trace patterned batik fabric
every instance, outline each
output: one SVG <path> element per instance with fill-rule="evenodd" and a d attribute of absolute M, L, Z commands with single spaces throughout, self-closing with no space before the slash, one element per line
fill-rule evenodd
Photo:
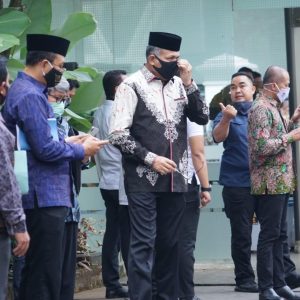
<path fill-rule="evenodd" d="M 254 102 L 249 114 L 249 122 L 248 126 L 249 144 L 250 167 L 251 183 L 251 189 L 253 194 L 283 194 L 292 192 L 295 188 L 295 179 L 293 167 L 291 142 L 286 135 L 294 127 L 290 121 L 289 125 L 281 115 L 277 100 L 260 95 Z"/>
<path fill-rule="evenodd" d="M 183 85 L 181 79 L 176 76 L 166 84 L 157 78 L 144 66 L 143 68 L 126 79 L 119 87 L 116 94 L 111 120 L 110 141 L 122 151 L 125 174 L 125 187 L 128 192 L 182 192 L 186 190 L 187 161 L 187 132 L 186 117 L 189 116 L 201 124 L 206 124 L 208 119 L 208 110 L 201 98 L 196 83 L 186 89 Z M 161 175 L 150 167 L 157 155 L 172 159 L 177 165 L 178 172 L 167 175 Z"/>

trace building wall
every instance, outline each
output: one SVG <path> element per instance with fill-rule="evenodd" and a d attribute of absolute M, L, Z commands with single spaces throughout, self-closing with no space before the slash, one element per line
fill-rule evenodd
<path fill-rule="evenodd" d="M 71 0 L 65 1 L 53 0 L 53 27 L 59 26 L 68 14 L 75 11 L 83 11 L 93 13 L 98 23 L 97 31 L 78 45 L 68 56 L 67 60 L 76 60 L 82 65 L 92 65 L 103 71 L 122 68 L 130 72 L 136 71 L 145 62 L 145 49 L 148 39 L 149 31 L 166 31 L 178 34 L 183 37 L 181 55 L 192 63 L 194 80 L 205 87 L 205 95 L 207 102 L 223 87 L 228 84 L 232 73 L 242 66 L 246 66 L 263 73 L 270 64 L 287 67 L 284 11 L 284 7 L 300 7 L 300 0 Z M 198 234 L 198 243 L 196 249 L 196 261 L 219 260 L 230 260 L 230 234 L 229 223 L 224 214 L 220 186 L 213 186 L 213 202 L 209 207 L 202 210 Z M 81 204 L 83 211 L 83 216 L 93 217 L 100 228 L 104 229 L 104 207 L 98 189 L 94 187 L 84 187 L 80 197 Z M 210 179 L 217 180 L 219 167 L 217 160 L 222 156 L 222 145 L 208 145 L 206 151 L 207 158 L 215 161 L 209 163 Z M 96 182 L 95 172 L 92 170 L 84 174 L 83 182 L 88 184 Z M 99 237 L 91 238 L 91 245 L 97 250 L 96 241 Z"/>
<path fill-rule="evenodd" d="M 200 83 L 210 81 L 227 81 L 238 66 L 247 64 L 262 72 L 271 64 L 286 65 L 285 37 L 284 28 L 284 15 L 283 8 L 265 9 L 242 5 L 242 3 L 257 2 L 257 6 L 263 1 L 199 0 L 83 0 L 72 6 L 93 14 L 98 22 L 97 31 L 83 43 L 82 53 L 78 53 L 77 58 L 81 63 L 93 65 L 104 71 L 117 67 L 122 67 L 129 71 L 136 71 L 145 60 L 145 48 L 147 44 L 149 31 L 167 31 L 179 34 L 183 37 L 183 41 L 181 50 L 182 56 L 188 58 L 193 65 L 195 80 Z M 58 2 L 60 7 L 61 14 L 65 15 L 66 9 L 65 2 Z M 69 4 L 69 11 L 73 8 Z M 275 3 L 279 1 L 270 1 Z"/>
<path fill-rule="evenodd" d="M 134 72 L 145 62 L 145 50 L 148 40 L 149 31 L 166 31 L 176 33 L 183 37 L 181 53 L 182 57 L 186 58 L 193 64 L 193 76 L 196 82 L 204 85 L 206 102 L 210 102 L 213 96 L 229 83 L 231 75 L 239 68 L 243 66 L 248 66 L 263 73 L 269 65 L 278 65 L 286 68 L 286 52 L 284 7 L 300 6 L 300 0 L 165 0 L 72 0 L 67 1 L 53 0 L 53 16 L 55 25 L 61 24 L 67 14 L 76 11 L 85 11 L 93 14 L 98 23 L 97 31 L 81 43 L 68 56 L 68 60 L 77 60 L 80 64 L 96 66 L 99 70 L 105 71 L 116 68 Z M 209 151 L 211 160 L 220 158 L 222 149 L 214 145 Z"/>

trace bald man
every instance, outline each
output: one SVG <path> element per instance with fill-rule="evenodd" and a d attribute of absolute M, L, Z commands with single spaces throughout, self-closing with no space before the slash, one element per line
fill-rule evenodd
<path fill-rule="evenodd" d="M 300 299 L 286 284 L 284 276 L 283 249 L 283 242 L 286 238 L 286 222 L 287 204 L 289 196 L 295 189 L 295 176 L 292 161 L 292 151 L 291 144 L 295 141 L 300 140 L 300 130 L 299 126 L 300 114 L 300 108 L 297 108 L 288 125 L 281 114 L 280 109 L 284 101 L 288 99 L 290 79 L 286 70 L 276 66 L 272 66 L 267 69 L 263 79 L 263 89 L 261 93 L 250 109 L 249 118 L 248 132 L 250 163 L 251 192 L 254 196 L 257 203 L 257 208 L 256 213 L 261 226 L 257 248 L 257 269 L 260 300 L 278 300 L 282 298 L 287 299 Z"/>

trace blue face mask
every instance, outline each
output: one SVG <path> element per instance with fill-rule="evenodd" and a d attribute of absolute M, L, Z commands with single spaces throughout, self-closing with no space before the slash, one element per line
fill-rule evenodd
<path fill-rule="evenodd" d="M 56 102 L 51 102 L 50 104 L 52 107 L 55 117 L 55 118 L 59 118 L 63 115 L 65 106 L 63 101 L 62 101 L 58 103 Z"/>
<path fill-rule="evenodd" d="M 249 110 L 250 109 L 252 105 L 252 101 L 243 101 L 241 102 L 237 102 L 233 103 L 233 105 L 239 113 L 243 115 L 247 115 Z"/>

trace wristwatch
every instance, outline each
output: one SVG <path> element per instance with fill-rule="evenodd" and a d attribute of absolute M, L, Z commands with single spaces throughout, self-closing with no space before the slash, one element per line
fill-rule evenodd
<path fill-rule="evenodd" d="M 212 190 L 211 186 L 207 187 L 201 187 L 201 192 L 211 192 Z"/>

